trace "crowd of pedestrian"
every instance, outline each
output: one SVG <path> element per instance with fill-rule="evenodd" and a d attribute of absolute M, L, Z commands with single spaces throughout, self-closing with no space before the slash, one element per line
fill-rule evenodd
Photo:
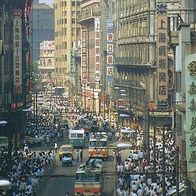
<path fill-rule="evenodd" d="M 166 137 L 164 142 L 165 150 L 165 154 L 163 148 L 163 138 L 157 138 L 156 147 L 151 139 L 150 141 L 150 147 L 149 152 L 145 151 L 141 149 L 140 150 L 136 149 L 130 150 L 128 157 L 124 160 L 121 159 L 121 155 L 120 151 L 116 157 L 116 167 L 118 175 L 117 182 L 117 191 L 116 189 L 117 196 L 162 196 L 164 191 L 167 195 L 175 189 L 175 174 L 176 169 L 175 158 L 175 153 L 174 140 L 172 134 L 168 133 L 164 136 Z"/>
<path fill-rule="evenodd" d="M 36 195 L 36 190 L 37 186 L 40 181 L 40 180 L 44 175 L 47 170 L 53 163 L 54 159 L 54 155 L 52 151 L 46 152 L 47 151 L 35 152 L 31 152 L 28 150 L 24 151 L 26 152 L 20 151 L 14 152 L 11 157 L 7 157 L 9 155 L 3 152 L 0 153 L 0 179 L 8 179 L 11 183 L 12 184 L 11 189 L 9 195 L 12 196 L 31 196 Z"/>

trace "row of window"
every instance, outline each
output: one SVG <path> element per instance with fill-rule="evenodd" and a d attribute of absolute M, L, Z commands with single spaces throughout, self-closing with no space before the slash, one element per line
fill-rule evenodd
<path fill-rule="evenodd" d="M 67 1 L 65 0 L 63 2 L 62 0 L 59 4 L 59 7 L 66 7 L 67 5 Z M 78 1 L 73 0 L 71 4 L 73 6 L 80 6 L 80 2 Z M 54 9 L 57 9 L 58 7 L 58 5 L 56 4 L 54 4 Z"/>
<path fill-rule="evenodd" d="M 55 62 L 67 61 L 67 55 L 63 55 L 60 57 L 55 57 Z"/>
<path fill-rule="evenodd" d="M 59 74 L 64 73 L 66 73 L 66 68 L 55 68 L 55 72 L 58 74 L 59 72 Z"/>
<path fill-rule="evenodd" d="M 71 12 L 72 16 L 75 16 L 80 14 L 80 11 L 77 11 L 76 15 L 75 13 L 75 9 L 73 12 L 72 10 L 72 14 Z M 67 11 L 65 10 L 62 11 L 62 16 L 67 16 Z"/>
<path fill-rule="evenodd" d="M 63 42 L 59 45 L 56 45 L 56 50 L 63 49 L 67 49 L 67 42 Z"/>
<path fill-rule="evenodd" d="M 147 64 L 149 61 L 149 46 L 148 44 L 144 44 L 136 45 L 131 44 L 129 45 L 123 45 L 118 47 L 117 55 L 118 53 L 120 56 L 121 57 L 125 57 L 127 60 L 128 61 L 124 63 L 128 63 L 137 64 L 143 63 L 141 64 Z"/>
<path fill-rule="evenodd" d="M 141 1 L 135 0 L 131 0 L 133 1 L 127 0 L 118 0 L 119 11 L 120 10 L 124 11 L 128 8 L 131 8 L 135 10 L 139 10 L 137 11 L 144 9 L 142 8 L 147 9 L 148 7 L 148 2 L 149 4 L 148 0 L 139 0 Z"/>
<path fill-rule="evenodd" d="M 146 20 L 142 20 L 144 21 L 133 21 L 135 22 L 130 21 L 130 23 L 121 23 L 120 26 L 119 37 L 121 38 L 125 38 L 129 37 L 136 36 L 148 35 L 148 21 Z"/>
<path fill-rule="evenodd" d="M 57 19 L 56 23 L 57 21 L 57 25 L 66 24 L 67 24 L 67 18 L 59 18 L 61 19 Z M 75 18 L 72 18 L 72 22 L 71 20 L 72 24 L 75 24 L 76 20 Z"/>
<path fill-rule="evenodd" d="M 56 31 L 55 33 L 55 37 L 62 36 L 68 35 L 67 34 L 67 28 L 62 28 L 62 30 L 60 31 Z M 72 30 L 71 35 L 74 36 L 76 32 L 74 31 L 76 31 L 75 27 L 72 27 Z M 77 30 L 79 33 L 78 29 L 77 27 Z"/>

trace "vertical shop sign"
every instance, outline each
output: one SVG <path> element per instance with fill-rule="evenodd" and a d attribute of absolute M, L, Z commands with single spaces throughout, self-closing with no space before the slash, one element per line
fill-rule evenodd
<path fill-rule="evenodd" d="M 100 81 L 101 77 L 101 66 L 100 61 L 101 63 L 100 46 L 100 18 L 95 18 L 94 28 L 96 29 L 94 29 L 95 33 L 95 81 L 98 82 Z"/>
<path fill-rule="evenodd" d="M 87 59 L 88 58 L 87 55 L 88 54 L 87 51 L 87 32 L 86 30 L 82 30 L 81 33 L 81 40 L 82 44 L 81 53 L 81 83 L 83 84 L 87 83 L 87 77 L 88 75 L 87 76 L 88 71 L 86 70 L 88 70 Z"/>
<path fill-rule="evenodd" d="M 168 21 L 167 12 L 167 5 L 162 3 L 158 4 L 157 5 L 157 37 L 156 46 L 157 52 L 156 50 L 157 58 L 157 76 L 158 80 L 157 83 L 158 97 L 157 95 L 158 102 L 167 102 L 168 98 L 168 49 L 167 51 L 168 43 L 167 34 L 168 30 L 168 26 L 167 21 Z"/>
<path fill-rule="evenodd" d="M 112 19 L 108 19 L 107 22 L 107 78 L 108 82 L 112 82 L 113 78 L 113 21 Z"/>
<path fill-rule="evenodd" d="M 13 80 L 14 88 L 14 93 L 15 95 L 19 95 L 22 94 L 22 17 L 22 10 L 18 9 L 16 9 L 14 10 L 13 27 L 13 67 L 14 65 L 13 69 L 14 81 Z"/>
<path fill-rule="evenodd" d="M 186 123 L 185 127 L 186 135 L 186 152 L 187 168 L 187 172 L 191 173 L 195 173 L 196 169 L 196 63 L 195 58 L 196 60 L 196 55 L 194 54 L 192 55 L 188 55 L 185 60 L 186 64 L 185 80 L 186 82 L 186 108 Z"/>

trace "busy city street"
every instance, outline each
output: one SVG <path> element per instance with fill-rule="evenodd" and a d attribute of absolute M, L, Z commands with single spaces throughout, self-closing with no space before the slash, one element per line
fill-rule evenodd
<path fill-rule="evenodd" d="M 0 196 L 196 196 L 196 17 L 196 0 L 42 0 L 0 0 Z"/>

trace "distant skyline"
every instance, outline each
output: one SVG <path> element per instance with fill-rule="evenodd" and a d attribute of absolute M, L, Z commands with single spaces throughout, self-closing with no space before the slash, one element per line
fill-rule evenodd
<path fill-rule="evenodd" d="M 54 0 L 39 0 L 39 3 L 54 3 Z"/>

